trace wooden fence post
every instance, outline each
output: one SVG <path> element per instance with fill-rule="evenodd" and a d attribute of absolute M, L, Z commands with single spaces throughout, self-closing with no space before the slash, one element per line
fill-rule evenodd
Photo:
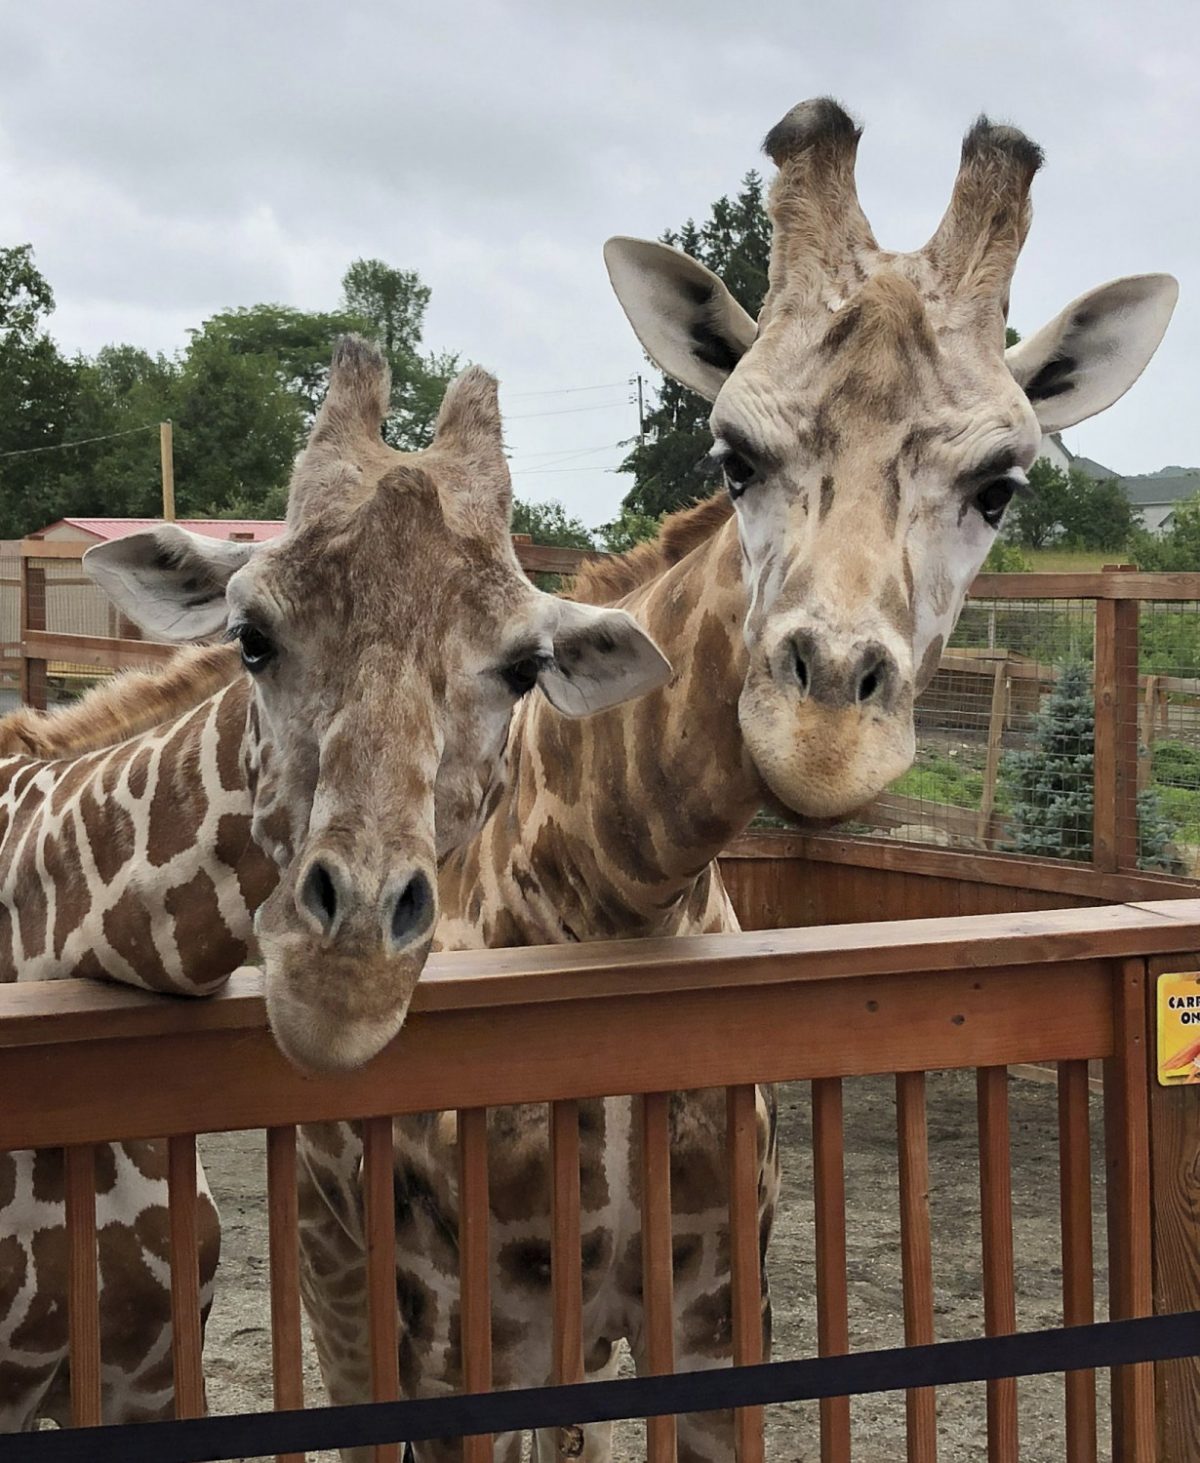
<path fill-rule="evenodd" d="M 20 689 L 22 704 L 44 711 L 47 705 L 47 661 L 29 655 L 26 632 L 31 629 L 46 630 L 46 579 L 45 568 L 33 564 L 30 550 L 37 545 L 21 544 L 20 601 Z"/>
<path fill-rule="evenodd" d="M 1200 1310 L 1200 1255 L 1196 1246 L 1200 1228 L 1200 1085 L 1164 1087 L 1157 1082 L 1154 1056 L 1157 1044 L 1155 987 L 1160 973 L 1200 968 L 1200 951 L 1186 954 L 1152 957 L 1149 961 L 1146 999 L 1151 1166 L 1153 1296 L 1155 1314 Z M 1155 1367 L 1155 1399 L 1158 1457 L 1164 1463 L 1200 1463 L 1200 1356 L 1158 1363 Z"/>
<path fill-rule="evenodd" d="M 1138 723 L 1137 719 L 1139 602 L 1133 599 L 1098 598 L 1096 604 L 1094 676 L 1094 781 L 1093 864 L 1099 869 L 1110 872 L 1137 868 L 1138 847 L 1137 782 Z M 1105 576 L 1133 572 L 1133 566 L 1105 566 Z"/>
<path fill-rule="evenodd" d="M 1007 652 L 995 663 L 990 711 L 984 779 L 977 828 L 978 842 L 990 847 L 993 841 L 991 827 L 1008 695 L 1008 659 Z"/>

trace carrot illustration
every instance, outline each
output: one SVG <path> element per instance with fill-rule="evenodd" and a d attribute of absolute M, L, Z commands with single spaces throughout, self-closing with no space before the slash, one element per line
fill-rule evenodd
<path fill-rule="evenodd" d="M 1170 1070 L 1185 1067 L 1197 1061 L 1200 1056 L 1200 1039 L 1176 1052 L 1173 1056 L 1164 1061 L 1163 1070 Z"/>

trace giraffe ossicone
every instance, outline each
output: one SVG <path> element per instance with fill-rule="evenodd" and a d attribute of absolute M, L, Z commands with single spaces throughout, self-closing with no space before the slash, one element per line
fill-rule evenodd
<path fill-rule="evenodd" d="M 395 452 L 380 436 L 389 401 L 387 369 L 377 349 L 347 337 L 335 353 L 326 397 L 290 485 L 286 533 L 268 545 L 229 544 L 165 524 L 88 550 L 83 567 L 124 612 L 157 638 L 188 641 L 224 631 L 238 641 L 252 687 L 243 752 L 253 802 L 252 837 L 277 865 L 280 878 L 254 918 L 272 1028 L 284 1053 L 308 1069 L 348 1069 L 369 1060 L 398 1032 L 430 946 L 437 917 L 437 860 L 471 833 L 497 780 L 508 723 L 515 700 L 535 686 L 566 716 L 588 715 L 660 686 L 670 667 L 644 631 L 624 612 L 573 605 L 537 590 L 518 568 L 509 533 L 511 493 L 493 377 L 473 366 L 449 387 L 429 449 L 412 455 Z"/>

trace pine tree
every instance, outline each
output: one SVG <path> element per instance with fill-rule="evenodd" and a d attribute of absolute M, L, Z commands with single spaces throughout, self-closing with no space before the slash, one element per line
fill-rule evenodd
<path fill-rule="evenodd" d="M 1006 793 L 1014 833 L 1007 850 L 1033 856 L 1088 861 L 1092 858 L 1094 801 L 1094 704 L 1087 666 L 1079 661 L 1062 665 L 1056 683 L 1037 716 L 1031 749 L 1007 754 L 1001 765 L 1000 782 Z M 1169 847 L 1175 830 L 1163 810 L 1155 789 L 1149 788 L 1138 797 L 1139 868 L 1178 871 L 1182 868 Z"/>
<path fill-rule="evenodd" d="M 634 474 L 635 484 L 623 501 L 629 512 L 656 519 L 707 494 L 712 488 L 697 468 L 712 446 L 707 425 L 710 403 L 666 377 L 655 390 L 656 401 L 645 417 L 644 442 L 634 446 L 620 469 Z M 722 197 L 713 206 L 709 218 L 698 226 L 690 219 L 678 232 L 667 230 L 661 241 L 679 248 L 717 273 L 749 315 L 756 317 L 766 294 L 771 230 L 764 203 L 762 178 L 753 170 L 746 174 L 736 199 Z"/>

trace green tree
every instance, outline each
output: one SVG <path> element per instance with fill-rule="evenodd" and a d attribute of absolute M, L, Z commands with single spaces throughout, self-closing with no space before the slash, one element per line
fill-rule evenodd
<path fill-rule="evenodd" d="M 639 513 L 623 506 L 615 519 L 598 527 L 595 532 L 600 546 L 609 553 L 625 553 L 641 542 L 654 538 L 660 529 L 661 518 Z"/>
<path fill-rule="evenodd" d="M 58 515 L 63 453 L 43 450 L 56 447 L 66 440 L 76 388 L 77 364 L 64 358 L 43 325 L 55 306 L 51 286 L 37 268 L 30 245 L 0 248 L 0 537 L 18 537 Z"/>
<path fill-rule="evenodd" d="M 665 376 L 655 390 L 653 403 L 646 416 L 643 438 L 622 462 L 622 470 L 633 473 L 636 482 L 624 500 L 625 508 L 642 517 L 656 519 L 703 496 L 711 489 L 697 470 L 711 443 L 707 426 L 710 404 Z M 662 240 L 685 251 L 719 274 L 741 306 L 756 317 L 766 294 L 770 244 L 770 225 L 763 198 L 763 183 L 756 171 L 747 173 L 735 198 L 721 197 L 700 226 L 690 219 L 679 231 L 666 231 Z"/>
<path fill-rule="evenodd" d="M 1039 458 L 1028 471 L 1029 493 L 1018 494 L 1006 516 L 1005 535 L 1025 548 L 1034 549 L 1043 547 L 1061 535 L 1063 520 L 1067 512 L 1070 495 L 1068 475 L 1045 458 Z"/>
<path fill-rule="evenodd" d="M 1031 565 L 1017 545 L 998 537 L 994 542 L 981 567 L 981 572 L 990 573 L 1008 573 L 1025 572 L 1030 569 Z"/>
<path fill-rule="evenodd" d="M 364 328 L 361 318 L 351 311 L 319 312 L 305 311 L 284 305 L 267 303 L 221 311 L 204 322 L 198 331 L 191 331 L 192 340 L 222 345 L 235 355 L 256 357 L 270 363 L 281 385 L 297 399 L 308 424 L 315 417 L 326 388 L 329 364 L 335 340 L 342 334 Z"/>
<path fill-rule="evenodd" d="M 1130 540 L 1130 555 L 1141 569 L 1153 572 L 1200 572 L 1200 493 L 1176 505 L 1168 528 L 1160 535 L 1154 535 L 1141 526 L 1134 530 Z"/>
<path fill-rule="evenodd" d="M 1037 857 L 1047 857 L 1089 862 L 1092 856 L 1094 801 L 1094 700 L 1088 670 L 1082 661 L 1071 661 L 1059 667 L 1058 677 L 1036 718 L 1032 745 L 1028 751 L 1008 753 L 1001 763 L 1000 780 L 1009 808 L 1014 832 L 1009 851 Z M 1178 871 L 1181 866 L 1169 847 L 1174 830 L 1166 816 L 1155 789 L 1149 788 L 1138 796 L 1139 868 Z"/>
<path fill-rule="evenodd" d="M 511 531 L 515 534 L 527 534 L 535 544 L 586 549 L 595 549 L 595 542 L 591 533 L 580 520 L 569 515 L 561 502 L 554 500 L 530 503 L 514 499 Z"/>
<path fill-rule="evenodd" d="M 281 517 L 291 467 L 303 437 L 306 416 L 297 397 L 281 380 L 276 359 L 267 354 L 244 354 L 219 333 L 199 332 L 193 339 L 180 371 L 176 395 L 175 430 L 177 505 L 180 516 L 197 517 L 218 516 Z"/>

